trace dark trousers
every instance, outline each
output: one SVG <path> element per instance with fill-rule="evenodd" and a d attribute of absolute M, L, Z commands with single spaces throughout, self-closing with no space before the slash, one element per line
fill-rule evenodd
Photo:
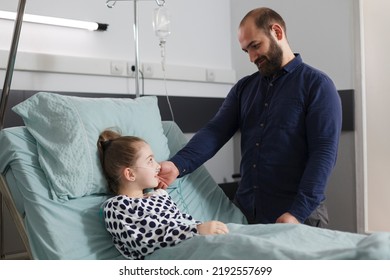
<path fill-rule="evenodd" d="M 323 228 L 327 228 L 328 223 L 329 221 L 327 208 L 324 202 L 322 202 L 312 213 L 305 221 L 304 224 L 315 227 Z M 243 211 L 238 202 L 236 198 L 234 198 L 233 202 L 237 207 Z M 254 224 L 256 223 L 254 220 L 247 216 L 248 223 L 250 224 Z"/>
<path fill-rule="evenodd" d="M 305 224 L 311 226 L 322 228 L 327 228 L 328 223 L 329 221 L 327 208 L 324 202 L 322 202 L 312 213 L 306 220 L 304 223 Z"/>

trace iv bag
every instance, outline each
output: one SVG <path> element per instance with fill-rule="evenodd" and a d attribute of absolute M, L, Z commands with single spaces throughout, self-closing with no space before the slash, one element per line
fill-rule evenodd
<path fill-rule="evenodd" d="M 165 42 L 166 38 L 170 35 L 170 17 L 167 9 L 163 6 L 155 9 L 154 14 L 153 27 L 156 35 L 160 40 Z"/>

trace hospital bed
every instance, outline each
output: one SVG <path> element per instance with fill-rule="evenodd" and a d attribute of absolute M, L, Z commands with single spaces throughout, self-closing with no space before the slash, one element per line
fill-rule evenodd
<path fill-rule="evenodd" d="M 110 236 L 105 230 L 101 206 L 109 196 L 97 156 L 96 142 L 100 132 L 109 127 L 119 128 L 124 135 L 134 135 L 144 138 L 151 146 L 158 160 L 166 160 L 188 142 L 179 127 L 173 121 L 161 121 L 157 98 L 153 96 L 134 98 L 88 98 L 40 92 L 12 108 L 24 119 L 25 126 L 7 128 L 0 131 L 0 152 L 1 192 L 20 232 L 30 258 L 35 259 L 123 259 L 115 248 Z M 219 220 L 228 224 L 231 233 L 224 235 L 197 236 L 176 246 L 158 250 L 146 259 L 390 259 L 390 234 L 385 232 L 366 235 L 288 224 L 248 225 L 243 214 L 227 197 L 203 166 L 193 173 L 176 180 L 167 190 L 182 211 L 189 213 L 199 220 Z"/>

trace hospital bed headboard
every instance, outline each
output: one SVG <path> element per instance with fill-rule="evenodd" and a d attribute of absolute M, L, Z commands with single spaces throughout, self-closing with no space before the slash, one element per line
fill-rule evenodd
<path fill-rule="evenodd" d="M 170 96 L 169 98 L 175 117 L 175 121 L 184 133 L 195 133 L 213 117 L 223 102 L 225 98 L 200 97 L 178 96 Z M 12 107 L 32 96 L 37 91 L 25 90 L 11 90 L 6 108 L 4 127 L 10 127 L 19 125 L 23 125 L 22 119 L 11 110 Z M 341 99 L 343 111 L 343 116 L 342 131 L 354 131 L 354 90 L 340 90 L 339 93 Z M 91 97 L 111 97 L 116 98 L 125 97 L 134 98 L 136 95 L 129 95 L 105 93 L 59 92 L 56 93 L 70 96 Z M 172 119 L 166 96 L 157 96 L 162 120 L 167 121 Z"/>

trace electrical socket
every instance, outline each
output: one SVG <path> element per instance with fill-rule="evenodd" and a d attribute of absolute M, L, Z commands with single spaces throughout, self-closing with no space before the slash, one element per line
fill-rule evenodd
<path fill-rule="evenodd" d="M 216 75 L 215 76 L 215 71 L 211 69 L 206 69 L 206 81 L 212 82 L 215 81 Z"/>
<path fill-rule="evenodd" d="M 142 70 L 144 78 L 149 78 L 153 77 L 154 73 L 153 65 L 152 64 L 144 63 L 142 66 Z"/>
<path fill-rule="evenodd" d="M 111 61 L 110 69 L 110 73 L 113 75 L 122 75 L 124 71 L 125 66 L 124 62 L 118 61 Z"/>

